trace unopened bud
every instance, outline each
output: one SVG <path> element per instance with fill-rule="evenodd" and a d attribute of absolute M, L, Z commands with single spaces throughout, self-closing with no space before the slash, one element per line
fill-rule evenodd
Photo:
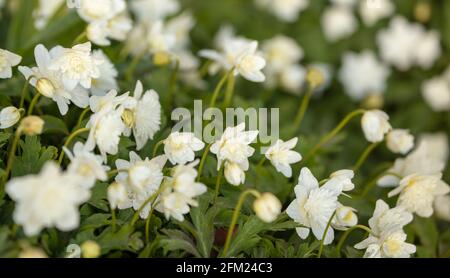
<path fill-rule="evenodd" d="M 308 70 L 306 78 L 309 85 L 312 89 L 315 89 L 321 86 L 325 82 L 325 78 L 322 72 L 318 69 L 313 67 Z"/>
<path fill-rule="evenodd" d="M 19 127 L 19 131 L 28 136 L 33 136 L 41 134 L 43 130 L 44 124 L 44 122 L 40 117 L 36 116 L 28 116 L 24 118 L 23 118 L 21 122 Z"/>
<path fill-rule="evenodd" d="M 51 81 L 49 79 L 45 78 L 41 78 L 37 80 L 36 84 L 36 88 L 39 93 L 46 97 L 51 98 L 52 98 L 55 92 L 55 88 Z"/>
<path fill-rule="evenodd" d="M 87 241 L 85 241 L 81 246 L 82 257 L 85 258 L 96 258 L 100 256 L 101 254 L 101 248 L 97 242 L 90 240 Z"/>
<path fill-rule="evenodd" d="M 282 207 L 281 203 L 277 197 L 271 193 L 266 192 L 268 193 L 262 193 L 259 198 L 256 199 L 253 204 L 253 208 L 257 216 L 263 221 L 269 223 L 275 221 L 278 216 L 281 212 Z"/>

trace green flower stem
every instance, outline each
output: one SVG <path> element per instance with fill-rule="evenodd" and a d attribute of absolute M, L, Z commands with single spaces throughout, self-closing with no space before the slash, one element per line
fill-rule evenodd
<path fill-rule="evenodd" d="M 64 145 L 64 147 L 66 147 L 67 148 L 73 139 L 77 137 L 79 135 L 90 130 L 89 128 L 82 128 L 75 131 L 71 134 L 69 136 Z M 58 163 L 60 166 L 62 162 L 64 157 L 64 148 L 62 148 L 60 155 L 58 159 Z"/>
<path fill-rule="evenodd" d="M 222 176 L 223 176 L 224 168 L 222 165 L 218 171 L 216 182 L 213 203 L 216 203 L 217 198 L 218 198 L 220 187 Z"/>
<path fill-rule="evenodd" d="M 178 75 L 180 68 L 180 63 L 178 59 L 175 62 L 175 66 L 172 72 L 171 76 L 169 80 L 169 87 L 168 85 L 169 91 L 168 90 L 169 107 L 171 108 L 173 107 L 173 103 L 175 98 L 176 89 L 177 85 L 177 81 Z"/>
<path fill-rule="evenodd" d="M 20 128 L 18 128 L 15 133 L 11 148 L 9 153 L 6 168 L 3 177 L 1 192 L 0 196 L 2 196 L 4 191 L 4 185 L 6 182 L 8 178 L 11 171 L 14 160 L 15 154 L 18 145 L 19 139 L 20 141 L 21 132 Z"/>
<path fill-rule="evenodd" d="M 115 209 L 111 208 L 111 220 L 112 232 L 114 233 L 116 229 L 116 222 L 117 222 L 116 218 L 116 214 Z"/>
<path fill-rule="evenodd" d="M 317 257 L 320 258 L 322 254 L 324 243 L 325 237 L 331 225 L 333 219 L 336 213 L 336 209 L 331 216 L 324 231 L 322 238 L 320 242 L 320 245 Z"/>
<path fill-rule="evenodd" d="M 353 171 L 356 172 L 357 172 L 367 159 L 368 157 L 375 148 L 379 145 L 380 145 L 380 142 L 375 142 L 377 143 L 373 143 L 367 146 L 366 148 L 360 156 L 357 161 L 353 167 Z"/>
<path fill-rule="evenodd" d="M 199 77 L 202 78 L 208 73 L 209 68 L 212 63 L 212 61 L 208 60 L 200 67 L 200 69 L 198 71 Z"/>
<path fill-rule="evenodd" d="M 295 126 L 298 130 L 300 127 L 301 123 L 308 108 L 311 97 L 314 91 L 312 86 L 308 86 L 308 89 L 303 97 L 296 116 L 294 122 L 294 128 Z"/>
<path fill-rule="evenodd" d="M 87 34 L 86 30 L 84 31 L 75 38 L 75 39 L 72 43 L 72 45 L 75 45 L 80 43 L 84 41 L 85 40 L 87 40 Z"/>
<path fill-rule="evenodd" d="M 131 81 L 132 79 L 132 77 L 136 67 L 141 59 L 142 59 L 145 54 L 145 51 L 143 51 L 143 52 L 139 54 L 134 56 L 133 59 L 125 72 L 125 78 L 127 81 Z"/>
<path fill-rule="evenodd" d="M 33 110 L 40 97 L 40 94 L 38 93 L 36 93 L 31 102 L 29 107 L 28 108 L 27 114 L 28 116 L 32 114 L 33 112 Z"/>
<path fill-rule="evenodd" d="M 261 168 L 264 164 L 266 162 L 266 158 L 264 155 L 260 160 L 257 165 L 257 168 Z"/>
<path fill-rule="evenodd" d="M 231 102 L 232 103 L 234 92 L 235 83 L 236 79 L 234 75 L 235 74 L 229 74 L 229 77 L 227 81 L 227 85 L 225 93 L 224 108 L 225 109 L 230 106 Z"/>
<path fill-rule="evenodd" d="M 322 146 L 326 144 L 338 134 L 348 123 L 351 120 L 355 117 L 364 113 L 366 111 L 363 109 L 357 109 L 348 114 L 334 129 L 323 137 L 322 138 L 306 155 L 304 160 L 305 162 L 309 160 Z"/>
<path fill-rule="evenodd" d="M 197 181 L 199 181 L 203 171 L 204 166 L 206 159 L 207 156 L 212 145 L 213 144 L 209 144 L 204 150 L 203 154 L 201 158 L 198 170 L 197 179 Z"/>
<path fill-rule="evenodd" d="M 149 238 L 150 238 L 149 234 L 150 234 L 149 230 L 151 217 L 152 215 L 156 204 L 154 205 L 152 205 L 148 216 L 146 220 L 145 227 L 145 243 L 148 244 L 149 242 Z"/>
<path fill-rule="evenodd" d="M 158 153 L 158 149 L 164 144 L 164 140 L 161 140 L 157 142 L 153 149 L 153 153 L 152 156 L 153 154 L 152 158 L 156 157 L 157 153 Z"/>
<path fill-rule="evenodd" d="M 232 69 L 224 74 L 222 78 L 219 82 L 214 91 L 211 99 L 209 107 L 215 107 L 218 96 L 223 86 L 231 74 L 233 74 L 234 67 Z"/>
<path fill-rule="evenodd" d="M 336 248 L 339 256 L 341 253 L 341 249 L 346 239 L 353 230 L 360 229 L 365 231 L 370 234 L 371 233 L 371 229 L 366 226 L 362 225 L 356 225 L 346 230 L 344 234 L 341 237 Z"/>
<path fill-rule="evenodd" d="M 77 123 L 75 127 L 75 130 L 79 128 L 80 127 L 83 120 L 86 114 L 90 112 L 90 107 L 88 107 L 84 109 L 80 115 L 77 121 Z"/>
<path fill-rule="evenodd" d="M 242 192 L 240 196 L 237 204 L 233 213 L 231 222 L 228 230 L 224 247 L 221 258 L 222 257 L 226 257 L 228 252 L 228 251 L 234 231 L 234 228 L 236 224 L 243 204 L 247 196 L 251 194 L 257 198 L 259 198 L 261 194 L 257 191 L 252 189 L 248 189 L 243 192 Z"/>
<path fill-rule="evenodd" d="M 19 109 L 24 107 L 25 98 L 27 93 L 28 93 L 29 84 L 29 80 L 33 77 L 35 76 L 30 76 L 26 81 L 24 85 L 21 93 L 21 97 L 19 105 Z"/>
<path fill-rule="evenodd" d="M 145 207 L 146 206 L 150 203 L 152 202 L 164 191 L 165 187 L 164 185 L 161 185 L 158 190 L 149 197 L 139 208 L 135 213 L 133 216 L 131 223 L 131 227 L 132 225 L 133 227 L 139 218 L 140 214 Z"/>

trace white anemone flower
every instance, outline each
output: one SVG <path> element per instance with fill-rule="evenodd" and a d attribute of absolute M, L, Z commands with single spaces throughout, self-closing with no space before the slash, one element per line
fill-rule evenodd
<path fill-rule="evenodd" d="M 310 0 L 255 0 L 256 5 L 260 6 L 260 7 L 265 9 L 270 12 L 274 15 L 280 20 L 286 22 L 293 22 L 297 20 L 300 13 L 304 10 L 309 7 Z"/>
<path fill-rule="evenodd" d="M 91 87 L 92 79 L 98 79 L 100 76 L 100 71 L 99 67 L 103 61 L 92 56 L 90 41 L 85 43 L 76 45 L 71 48 L 66 48 L 59 46 L 54 47 L 51 51 L 52 60 L 48 66 L 49 69 L 60 73 L 62 82 L 67 90 L 73 90 L 79 83 L 83 88 L 90 89 Z"/>
<path fill-rule="evenodd" d="M 396 153 L 405 154 L 409 152 L 414 146 L 414 136 L 410 134 L 409 130 L 403 129 L 394 129 L 387 134 L 386 140 L 387 146 L 392 152 Z"/>
<path fill-rule="evenodd" d="M 112 18 L 116 15 L 126 10 L 126 2 L 123 0 L 98 0 L 94 1 L 88 0 L 79 0 L 79 7 L 77 7 L 77 11 L 80 17 L 84 20 L 88 22 L 96 22 L 101 21 L 108 20 Z"/>
<path fill-rule="evenodd" d="M 18 224 L 23 225 L 24 231 L 27 236 L 33 236 L 38 234 L 42 229 L 47 228 L 55 227 L 62 231 L 69 231 L 78 227 L 80 218 L 79 213 L 79 206 L 90 198 L 90 191 L 86 188 L 79 185 L 82 178 L 72 173 L 62 173 L 58 166 L 52 162 L 47 162 L 41 171 L 38 175 L 28 175 L 11 179 L 6 185 L 6 191 L 11 198 L 17 203 L 13 215 L 14 221 Z"/>
<path fill-rule="evenodd" d="M 325 10 L 322 16 L 322 28 L 326 39 L 331 42 L 335 42 L 342 39 L 346 38 L 350 36 L 356 31 L 358 26 L 358 22 L 355 17 L 351 9 L 345 6 L 337 5 L 333 5 Z"/>
<path fill-rule="evenodd" d="M 366 140 L 372 143 L 380 142 L 384 140 L 384 137 L 392 128 L 389 122 L 389 116 L 384 112 L 380 110 L 370 110 L 365 112 L 361 119 L 361 124 Z"/>
<path fill-rule="evenodd" d="M 353 190 L 355 186 L 352 180 L 354 177 L 354 171 L 352 170 L 347 169 L 344 169 L 333 172 L 330 176 L 330 179 L 334 179 L 338 181 L 338 182 L 342 184 L 343 191 L 349 191 Z"/>
<path fill-rule="evenodd" d="M 4 79 L 11 78 L 12 76 L 12 67 L 16 66 L 21 62 L 22 58 L 22 57 L 18 55 L 4 49 L 0 49 L 0 79 Z"/>
<path fill-rule="evenodd" d="M 186 132 L 172 132 L 164 141 L 164 151 L 166 155 L 172 164 L 185 164 L 188 162 L 192 162 L 195 158 L 195 151 L 199 151 L 203 149 L 205 145 L 201 140 L 195 137 L 194 133 Z"/>
<path fill-rule="evenodd" d="M 265 157 L 271 161 L 272 165 L 276 168 L 278 172 L 280 172 L 285 176 L 289 178 L 292 176 L 292 169 L 290 165 L 301 161 L 302 157 L 298 152 L 292 150 L 297 144 L 299 138 L 296 137 L 292 139 L 285 142 L 279 139 L 265 152 Z"/>
<path fill-rule="evenodd" d="M 68 112 L 68 105 L 72 102 L 77 106 L 81 108 L 87 107 L 89 103 L 89 92 L 84 88 L 80 86 L 76 86 L 72 89 L 67 89 L 64 85 L 61 72 L 57 70 L 52 69 L 51 66 L 55 58 L 55 48 L 51 49 L 50 52 L 41 44 L 35 46 L 34 53 L 37 66 L 32 68 L 21 66 L 19 70 L 29 82 L 32 86 L 36 88 L 39 93 L 46 97 L 50 98 L 57 103 L 58 108 L 61 114 L 64 115 Z"/>
<path fill-rule="evenodd" d="M 102 50 L 95 50 L 92 55 L 95 58 L 103 61 L 99 67 L 100 73 L 100 77 L 92 80 L 91 93 L 94 95 L 100 96 L 104 95 L 111 90 L 118 90 L 118 85 L 116 80 L 118 76 L 118 72 L 114 65 L 105 54 Z"/>
<path fill-rule="evenodd" d="M 299 182 L 294 189 L 297 198 L 293 200 L 286 210 L 286 213 L 296 222 L 303 226 L 295 229 L 302 240 L 309 236 L 310 228 L 315 236 L 318 240 L 324 240 L 324 244 L 330 244 L 334 238 L 334 231 L 332 227 L 330 227 L 325 234 L 325 229 L 333 214 L 338 207 L 339 203 L 337 199 L 342 192 L 342 183 L 331 180 L 320 187 L 318 181 L 312 174 L 308 168 L 302 168 L 299 178 Z"/>
<path fill-rule="evenodd" d="M 82 186 L 88 188 L 92 188 L 97 180 L 102 181 L 107 181 L 107 172 L 105 172 L 109 170 L 109 167 L 103 165 L 103 158 L 100 156 L 93 153 L 86 148 L 81 142 L 76 142 L 73 148 L 73 152 L 70 152 L 66 147 L 64 150 L 71 162 L 67 169 L 69 173 L 73 173 L 83 178 Z"/>
<path fill-rule="evenodd" d="M 356 226 L 358 222 L 358 218 L 356 214 L 356 209 L 355 209 L 351 207 L 340 204 L 336 210 L 336 213 L 331 223 L 332 227 L 338 230 L 345 230 L 350 227 Z"/>

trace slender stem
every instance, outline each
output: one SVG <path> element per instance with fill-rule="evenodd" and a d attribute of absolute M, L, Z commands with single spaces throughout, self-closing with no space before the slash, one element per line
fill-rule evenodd
<path fill-rule="evenodd" d="M 348 236 L 352 231 L 357 229 L 361 229 L 365 231 L 370 234 L 371 233 L 371 229 L 363 225 L 356 225 L 346 230 L 345 232 L 341 237 L 338 243 L 336 248 L 339 255 L 340 255 L 341 251 L 341 249 L 345 241 Z"/>
<path fill-rule="evenodd" d="M 214 196 L 213 203 L 216 203 L 216 201 L 218 197 L 220 188 L 221 180 L 223 175 L 224 167 L 221 166 L 218 172 L 217 178 L 216 180 L 215 191 Z"/>
<path fill-rule="evenodd" d="M 266 162 L 266 158 L 264 155 L 260 160 L 257 165 L 257 168 L 261 168 L 264 164 Z"/>
<path fill-rule="evenodd" d="M 36 93 L 33 98 L 31 102 L 29 107 L 28 108 L 27 115 L 31 115 L 36 104 L 40 97 L 40 94 L 38 93 Z"/>
<path fill-rule="evenodd" d="M 152 205 L 148 216 L 146 220 L 145 227 L 145 242 L 148 243 L 149 241 L 149 233 L 150 235 L 149 229 L 151 217 L 153 213 L 155 206 L 156 205 Z"/>
<path fill-rule="evenodd" d="M 29 80 L 31 77 L 30 78 L 26 80 L 26 82 L 23 87 L 21 94 L 21 97 L 19 105 L 19 109 L 24 107 L 25 97 L 28 91 L 29 85 Z"/>
<path fill-rule="evenodd" d="M 15 133 L 15 135 L 13 141 L 8 157 L 6 168 L 3 176 L 2 189 L 2 195 L 4 190 L 3 186 L 4 184 L 7 180 L 11 171 L 14 160 L 15 154 L 18 144 L 21 134 L 21 130 L 19 129 L 17 129 Z"/>
<path fill-rule="evenodd" d="M 212 145 L 213 144 L 209 144 L 204 150 L 204 151 L 201 158 L 198 170 L 197 181 L 199 181 L 202 174 L 205 162 L 210 149 Z"/>
<path fill-rule="evenodd" d="M 326 235 L 331 225 L 333 219 L 336 213 L 336 209 L 331 216 L 324 231 L 322 238 L 320 242 L 320 245 L 317 257 L 320 258 L 323 250 L 324 242 Z"/>
<path fill-rule="evenodd" d="M 77 123 L 75 127 L 75 129 L 78 129 L 80 126 L 85 116 L 89 111 L 90 113 L 90 107 L 88 107 L 84 109 L 80 115 L 78 119 Z"/>
<path fill-rule="evenodd" d="M 175 93 L 177 85 L 177 80 L 180 67 L 180 63 L 178 59 L 175 62 L 175 66 L 172 72 L 171 76 L 169 80 L 169 87 L 168 98 L 170 103 L 169 107 L 173 107 L 173 103 L 175 98 Z"/>
<path fill-rule="evenodd" d="M 298 130 L 299 129 L 302 121 L 309 105 L 310 100 L 313 93 L 313 90 L 312 86 L 308 86 L 308 89 L 303 97 L 296 116 L 294 122 L 294 128 L 295 126 Z"/>
<path fill-rule="evenodd" d="M 209 68 L 212 63 L 212 61 L 208 60 L 200 67 L 201 68 L 197 71 L 199 72 L 199 77 L 201 78 L 205 76 L 208 72 Z"/>
<path fill-rule="evenodd" d="M 233 74 L 233 70 L 235 69 L 231 69 L 231 70 L 225 73 L 222 78 L 219 82 L 214 91 L 211 99 L 209 107 L 214 107 L 216 104 L 217 99 L 220 92 L 223 86 L 230 75 Z"/>
<path fill-rule="evenodd" d="M 163 186 L 162 184 L 159 189 L 146 200 L 139 208 L 135 213 L 133 216 L 131 223 L 131 227 L 132 225 L 133 227 L 139 218 L 140 214 L 147 205 L 155 200 L 159 195 L 165 188 L 164 184 Z"/>
<path fill-rule="evenodd" d="M 366 111 L 362 109 L 357 109 L 347 115 L 334 129 L 323 137 L 322 138 L 306 155 L 304 160 L 305 162 L 309 160 L 322 146 L 326 144 L 332 139 L 347 125 L 350 120 L 359 115 L 364 113 Z"/>
<path fill-rule="evenodd" d="M 144 55 L 145 53 L 145 51 L 142 51 L 142 53 L 140 53 L 134 56 L 133 59 L 125 72 L 125 78 L 127 81 L 131 81 L 132 77 L 132 76 L 137 65 Z"/>
<path fill-rule="evenodd" d="M 234 74 L 229 74 L 229 77 L 227 81 L 227 85 L 225 95 L 224 105 L 224 109 L 225 109 L 231 105 L 233 97 L 234 93 L 235 82 L 236 78 L 235 78 Z"/>
<path fill-rule="evenodd" d="M 356 172 L 357 172 L 366 160 L 371 153 L 380 143 L 381 142 L 376 142 L 378 143 L 373 143 L 367 146 L 366 148 L 360 156 L 357 161 L 353 167 L 353 171 Z"/>
<path fill-rule="evenodd" d="M 111 208 L 111 213 L 112 221 L 111 219 L 112 223 L 111 222 L 112 226 L 112 232 L 114 233 L 116 229 L 116 222 L 117 222 L 116 218 L 116 214 L 115 209 Z"/>
<path fill-rule="evenodd" d="M 89 128 L 82 128 L 75 131 L 71 134 L 69 136 L 64 145 L 64 147 L 68 147 L 68 146 L 75 137 L 82 133 L 86 132 L 90 130 Z M 64 157 L 64 148 L 62 148 L 60 155 L 58 159 L 58 163 L 60 166 L 62 162 Z"/>
<path fill-rule="evenodd" d="M 224 247 L 222 254 L 222 257 L 226 257 L 228 252 L 228 251 L 234 231 L 234 228 L 236 224 L 243 204 L 247 196 L 250 194 L 256 197 L 256 198 L 260 197 L 260 193 L 257 191 L 252 189 L 248 189 L 243 192 L 240 196 L 237 204 L 233 213 L 231 222 L 228 230 Z"/>
<path fill-rule="evenodd" d="M 80 43 L 84 40 L 87 39 L 87 34 L 86 30 L 84 31 L 75 38 L 75 39 L 72 43 L 72 45 L 75 45 Z"/>
<path fill-rule="evenodd" d="M 160 147 L 161 146 L 164 144 L 164 140 L 159 140 L 161 141 L 157 142 L 153 149 L 153 156 L 152 156 L 153 158 L 156 157 L 158 150 Z"/>

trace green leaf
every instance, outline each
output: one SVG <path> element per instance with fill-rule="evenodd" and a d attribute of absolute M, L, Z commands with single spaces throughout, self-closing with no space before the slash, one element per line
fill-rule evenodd
<path fill-rule="evenodd" d="M 436 256 L 437 245 L 439 236 L 439 233 L 435 221 L 431 218 L 427 218 L 415 217 L 412 226 L 413 229 L 419 238 L 423 246 L 424 250 L 421 252 L 426 253 L 434 257 Z"/>
<path fill-rule="evenodd" d="M 133 250 L 129 246 L 130 241 L 134 228 L 129 225 L 124 226 L 118 231 L 114 234 L 109 228 L 104 231 L 100 236 L 98 240 L 99 245 L 101 246 L 102 254 L 106 254 L 112 250 Z"/>
<path fill-rule="evenodd" d="M 9 138 L 11 137 L 11 133 L 4 132 L 0 132 L 0 148 L 4 146 L 5 144 L 6 143 L 7 143 Z"/>
<path fill-rule="evenodd" d="M 108 184 L 102 183 L 97 183 L 92 189 L 91 193 L 92 192 L 90 200 L 87 202 L 91 205 L 101 210 L 106 211 L 110 211 L 109 206 L 107 200 L 107 190 Z"/>
<path fill-rule="evenodd" d="M 166 256 L 169 251 L 181 250 L 193 255 L 196 257 L 201 257 L 196 248 L 194 243 L 190 237 L 182 231 L 176 230 L 162 229 L 161 231 L 168 236 L 160 241 L 160 245 L 163 249 Z"/>
<path fill-rule="evenodd" d="M 58 133 L 69 134 L 68 128 L 67 127 L 64 121 L 63 121 L 59 118 L 53 116 L 47 115 L 45 115 L 41 117 L 44 121 L 45 123 L 43 131 L 43 133 Z"/>

